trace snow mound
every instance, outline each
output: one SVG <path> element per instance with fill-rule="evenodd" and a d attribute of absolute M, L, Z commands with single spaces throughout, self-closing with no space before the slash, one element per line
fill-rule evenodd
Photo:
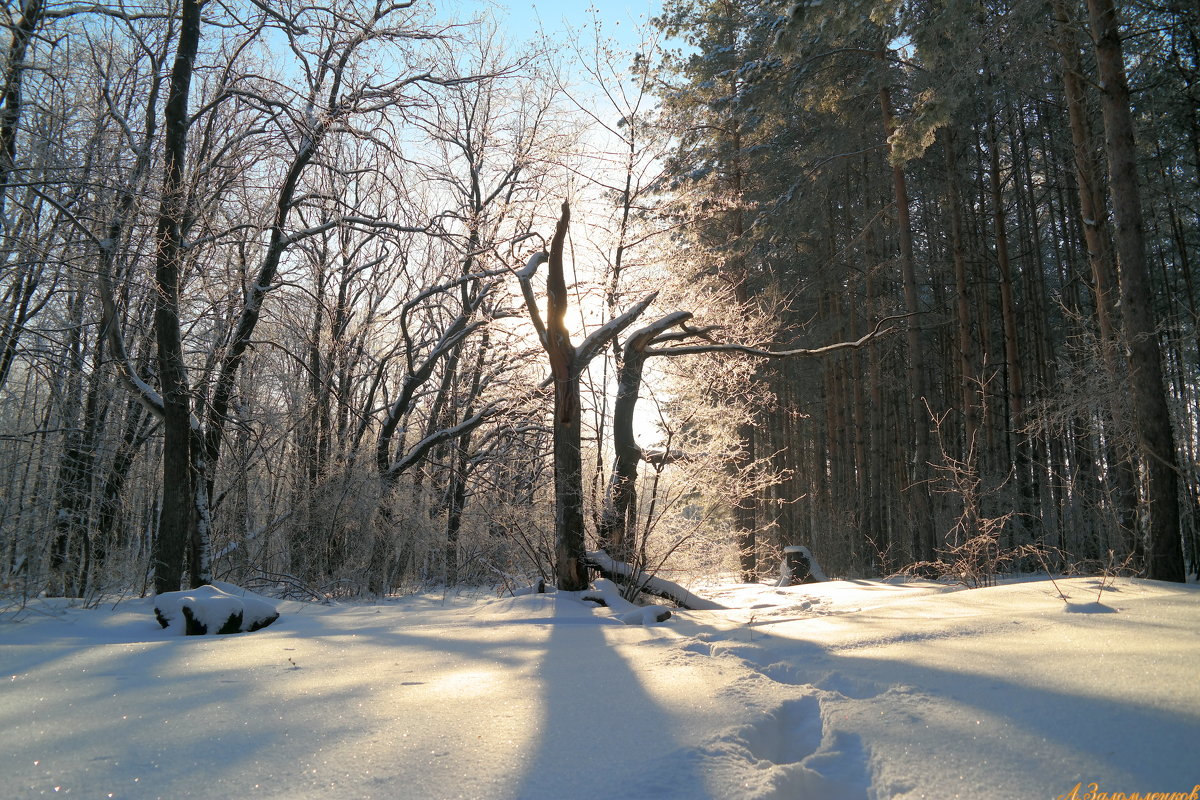
<path fill-rule="evenodd" d="M 230 584 L 224 585 L 241 595 L 210 585 L 184 591 L 163 593 L 155 596 L 154 609 L 156 618 L 162 627 L 178 631 L 186 635 L 225 634 L 256 631 L 273 623 L 279 616 L 274 606 L 267 601 Z"/>

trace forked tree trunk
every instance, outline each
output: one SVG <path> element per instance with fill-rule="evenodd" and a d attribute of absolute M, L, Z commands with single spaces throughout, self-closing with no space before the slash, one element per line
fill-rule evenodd
<path fill-rule="evenodd" d="M 568 300 L 563 267 L 563 250 L 570 219 L 569 204 L 564 201 L 549 253 L 535 254 L 524 269 L 517 273 L 526 305 L 538 336 L 549 357 L 554 394 L 553 437 L 555 504 L 555 567 L 558 589 L 570 591 L 582 590 L 588 586 L 587 566 L 584 561 L 583 468 L 582 462 L 580 378 L 588 363 L 645 311 L 658 295 L 653 293 L 588 336 L 578 349 L 572 344 L 565 322 Z M 546 319 L 543 323 L 532 285 L 532 278 L 542 261 L 548 262 Z"/>
<path fill-rule="evenodd" d="M 642 454 L 634 435 L 634 413 L 639 397 L 647 349 L 658 335 L 691 318 L 690 312 L 674 312 L 633 333 L 624 344 L 621 365 L 617 378 L 617 392 L 613 410 L 613 436 L 614 464 L 603 507 L 599 516 L 597 535 L 600 547 L 618 561 L 631 563 L 633 559 L 631 533 L 637 513 L 636 485 L 638 477 L 638 467 Z"/>

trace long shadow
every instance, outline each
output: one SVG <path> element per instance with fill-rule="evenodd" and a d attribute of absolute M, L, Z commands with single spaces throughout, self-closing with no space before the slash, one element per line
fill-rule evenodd
<path fill-rule="evenodd" d="M 587 798 L 695 798 L 707 796 L 696 760 L 672 757 L 680 747 L 670 716 L 643 688 L 641 678 L 609 643 L 609 637 L 633 632 L 625 626 L 599 617 L 582 624 L 578 618 L 562 617 L 567 624 L 553 623 L 546 652 L 539 668 L 543 707 L 536 752 L 530 757 L 517 797 L 523 800 L 580 800 Z"/>

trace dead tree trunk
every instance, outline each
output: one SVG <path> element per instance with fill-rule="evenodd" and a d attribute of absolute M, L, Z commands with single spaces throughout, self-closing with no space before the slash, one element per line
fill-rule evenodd
<path fill-rule="evenodd" d="M 577 591 L 588 587 L 587 570 L 584 560 L 583 470 L 582 464 L 580 378 L 587 365 L 610 342 L 642 314 L 657 295 L 652 294 L 587 337 L 578 348 L 572 344 L 565 320 L 568 302 L 563 266 L 563 248 L 570 220 L 569 204 L 564 201 L 549 253 L 536 253 L 518 276 L 528 311 L 540 341 L 549 356 L 555 401 L 554 407 L 555 551 L 557 586 L 561 590 Z M 538 308 L 531 281 L 538 267 L 544 261 L 548 262 L 546 319 L 544 323 Z"/>

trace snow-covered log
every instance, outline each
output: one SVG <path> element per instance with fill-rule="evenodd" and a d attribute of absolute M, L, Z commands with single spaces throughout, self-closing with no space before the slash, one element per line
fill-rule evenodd
<path fill-rule="evenodd" d="M 602 578 L 593 582 L 593 588 L 580 592 L 580 599 L 596 602 L 609 608 L 619 620 L 630 625 L 647 625 L 664 622 L 672 616 L 670 609 L 655 605 L 639 606 L 623 598 L 619 585 L 610 580 Z"/>
<path fill-rule="evenodd" d="M 224 634 L 256 631 L 273 623 L 280 616 L 273 605 L 249 593 L 240 596 L 210 585 L 194 589 L 160 594 L 155 597 L 155 616 L 161 627 L 176 630 L 186 635 Z"/>
<path fill-rule="evenodd" d="M 781 587 L 792 585 L 828 581 L 828 578 L 808 547 L 802 546 L 789 546 L 784 548 L 780 569 L 780 579 L 777 585 Z"/>
<path fill-rule="evenodd" d="M 697 596 L 676 583 L 650 575 L 626 563 L 613 559 L 603 550 L 587 552 L 587 564 L 601 573 L 604 578 L 621 583 L 635 582 L 640 591 L 672 601 L 681 608 L 692 610 L 722 610 L 726 607 L 713 601 Z"/>

